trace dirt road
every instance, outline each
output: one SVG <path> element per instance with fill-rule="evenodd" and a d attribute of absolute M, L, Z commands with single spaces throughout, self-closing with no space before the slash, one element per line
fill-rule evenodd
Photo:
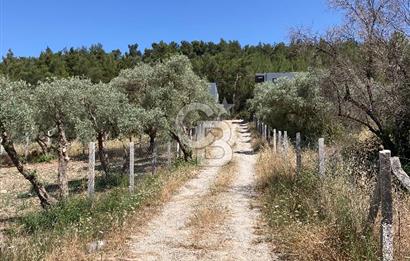
<path fill-rule="evenodd" d="M 227 122 L 236 135 L 233 135 L 234 152 L 233 161 L 233 167 L 229 173 L 223 173 L 228 168 L 211 166 L 205 167 L 197 177 L 189 182 L 165 204 L 161 212 L 149 222 L 143 232 L 134 235 L 128 244 L 130 248 L 130 260 L 276 260 L 268 244 L 264 241 L 258 228 L 258 221 L 260 217 L 260 209 L 252 207 L 256 196 L 254 189 L 254 167 L 257 155 L 252 151 L 250 133 L 247 125 L 237 121 Z M 213 189 L 221 179 L 222 174 L 230 181 L 224 183 L 227 189 L 219 190 Z M 191 221 L 199 218 L 200 223 Z"/>

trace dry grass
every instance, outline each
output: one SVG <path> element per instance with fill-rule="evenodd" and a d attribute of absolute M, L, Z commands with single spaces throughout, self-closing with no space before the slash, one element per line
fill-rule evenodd
<path fill-rule="evenodd" d="M 258 151 L 267 146 L 267 143 L 265 142 L 256 128 L 255 124 L 253 122 L 248 124 L 250 132 L 251 132 L 251 146 L 253 150 L 257 152 Z"/>
<path fill-rule="evenodd" d="M 93 253 L 87 253 L 86 244 L 91 243 L 78 238 L 67 238 L 63 248 L 53 251 L 47 259 L 51 261 L 60 260 L 60 256 L 67 256 L 74 257 L 70 260 L 105 260 L 109 259 L 114 260 L 132 258 L 132 255 L 129 251 L 129 245 L 124 243 L 130 240 L 130 236 L 131 236 L 141 232 L 147 222 L 160 211 L 161 207 L 170 199 L 172 195 L 190 179 L 195 177 L 198 173 L 198 167 L 192 167 L 185 168 L 181 168 L 175 171 L 169 176 L 162 181 L 163 185 L 158 192 L 158 196 L 154 197 L 137 210 L 134 211 L 128 214 L 126 219 L 121 224 L 114 224 L 108 232 L 103 237 L 106 243 L 106 247 L 101 251 Z M 159 170 L 159 175 L 164 171 Z"/>
<path fill-rule="evenodd" d="M 264 195 L 263 199 L 265 216 L 272 230 L 272 234 L 279 251 L 285 259 L 294 260 L 376 260 L 378 255 L 377 248 L 377 239 L 373 234 L 367 235 L 364 231 L 363 223 L 366 218 L 371 188 L 369 184 L 363 187 L 355 186 L 353 171 L 346 166 L 334 165 L 331 169 L 327 169 L 327 176 L 321 179 L 317 177 L 316 164 L 317 157 L 315 152 L 307 151 L 303 153 L 303 171 L 300 177 L 295 176 L 295 155 L 291 150 L 287 157 L 274 153 L 268 148 L 263 148 L 257 166 L 257 173 L 258 187 L 262 190 Z"/>
<path fill-rule="evenodd" d="M 395 243 L 394 247 L 395 255 L 396 260 L 410 260 L 410 197 L 408 192 L 396 192 L 394 196 L 394 207 L 393 218 L 395 237 Z"/>
<path fill-rule="evenodd" d="M 264 148 L 260 155 L 257 166 L 257 174 L 258 186 L 263 192 L 263 197 L 265 217 L 269 224 L 276 244 L 284 259 L 293 260 L 378 260 L 380 254 L 379 243 L 379 232 L 380 216 L 376 222 L 373 231 L 366 233 L 365 226 L 370 200 L 374 187 L 374 180 L 363 180 L 364 175 L 351 167 L 353 164 L 329 158 L 325 177 L 317 178 L 317 156 L 315 151 L 304 151 L 303 156 L 303 169 L 301 177 L 295 177 L 295 157 L 292 151 L 287 158 L 274 153 L 268 148 Z M 397 189 L 394 196 L 395 260 L 407 260 L 410 256 L 410 207 L 410 196 Z"/>
<path fill-rule="evenodd" d="M 6 226 L 8 220 L 12 220 L 32 211 L 36 211 L 40 210 L 38 199 L 31 191 L 31 184 L 13 167 L 2 167 L 0 170 L 0 191 L 1 189 L 0 197 L 0 221 L 0 225 Z M 47 185 L 57 184 L 57 162 L 54 161 L 49 163 L 29 164 L 29 167 L 36 170 L 40 174 L 39 177 L 42 182 Z M 68 178 L 70 182 L 77 182 L 87 177 L 87 163 L 80 161 L 72 161 L 68 167 Z M 97 177 L 101 175 L 97 170 Z"/>
<path fill-rule="evenodd" d="M 30 184 L 16 169 L 11 163 L 7 156 L 3 155 L 0 159 L 0 233 L 15 220 L 31 212 L 41 210 L 38 199 L 33 192 Z M 68 165 L 67 175 L 70 186 L 71 194 L 82 195 L 86 194 L 86 181 L 88 168 L 87 157 L 87 146 L 77 141 L 73 141 L 69 147 L 69 153 L 71 160 Z M 57 195 L 57 170 L 58 164 L 57 160 L 51 158 L 49 162 L 35 163 L 30 155 L 26 167 L 37 172 L 39 180 L 46 185 L 47 190 L 53 195 Z M 123 162 L 123 143 L 119 140 L 107 141 L 106 145 L 110 158 L 111 165 L 117 169 Z M 136 154 L 136 173 L 150 171 L 151 164 L 145 164 L 149 159 L 139 151 Z M 40 151 L 40 147 L 33 142 L 29 147 L 32 156 Z M 97 158 L 96 179 L 105 176 L 99 170 L 98 157 Z M 17 150 L 21 155 L 24 154 L 24 145 L 17 145 Z M 139 148 L 138 141 L 136 147 Z M 142 146 L 143 151 L 146 146 Z M 147 145 L 145 140 L 143 144 Z"/>
<path fill-rule="evenodd" d="M 237 170 L 237 165 L 234 159 L 226 165 L 221 168 L 215 182 L 211 187 L 210 190 L 210 194 L 213 196 L 225 192 L 229 189 L 232 184 L 236 174 Z"/>
<path fill-rule="evenodd" d="M 183 165 L 171 171 L 160 169 L 156 177 L 148 176 L 137 182 L 136 194 L 131 195 L 127 192 L 127 188 L 119 188 L 114 191 L 113 198 L 108 194 L 101 193 L 97 197 L 95 205 L 97 208 L 90 220 L 87 213 L 81 221 L 51 230 L 39 231 L 33 234 L 23 232 L 19 232 L 20 228 L 16 228 L 13 236 L 7 243 L 8 247 L 12 247 L 7 250 L 7 260 L 35 260 L 40 258 L 45 260 L 95 260 L 104 257 L 104 259 L 126 256 L 127 252 L 124 243 L 129 235 L 141 227 L 144 222 L 157 212 L 159 206 L 168 200 L 172 194 L 189 179 L 196 176 L 198 168 L 192 165 Z M 97 240 L 102 240 L 106 242 L 103 251 L 92 253 L 87 253 L 87 245 Z M 104 212 L 110 209 L 105 207 L 105 202 L 116 207 L 115 212 Z"/>

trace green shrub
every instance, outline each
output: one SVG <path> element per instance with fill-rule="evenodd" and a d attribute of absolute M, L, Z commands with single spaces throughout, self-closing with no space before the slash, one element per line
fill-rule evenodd
<path fill-rule="evenodd" d="M 97 179 L 95 184 L 96 190 L 101 190 L 108 189 L 116 187 L 126 187 L 128 183 L 128 176 L 121 173 L 109 173 L 109 174 Z"/>
<path fill-rule="evenodd" d="M 62 201 L 52 208 L 48 210 L 40 212 L 31 213 L 25 216 L 21 219 L 21 223 L 26 231 L 32 233 L 43 230 L 53 229 L 58 227 L 62 228 L 68 225 L 78 222 L 82 218 L 90 217 L 92 213 L 91 210 L 92 202 L 85 198 L 81 197 L 79 198 L 73 197 L 68 200 Z"/>

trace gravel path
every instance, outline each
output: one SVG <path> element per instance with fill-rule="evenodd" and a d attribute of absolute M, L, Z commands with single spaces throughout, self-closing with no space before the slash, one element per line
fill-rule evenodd
<path fill-rule="evenodd" d="M 234 151 L 234 160 L 238 166 L 234 181 L 230 189 L 223 194 L 220 204 L 226 207 L 229 211 L 229 216 L 217 230 L 209 235 L 209 240 L 215 242 L 221 241 L 220 247 L 205 249 L 198 249 L 192 246 L 191 237 L 194 229 L 187 224 L 194 213 L 195 207 L 206 202 L 206 196 L 221 169 L 220 167 L 204 167 L 198 177 L 190 181 L 166 203 L 159 215 L 149 222 L 143 232 L 132 237 L 130 244 L 131 255 L 130 260 L 276 260 L 267 243 L 262 240 L 261 236 L 256 235 L 257 229 L 257 223 L 260 217 L 260 209 L 251 207 L 255 197 L 254 186 L 254 166 L 257 156 L 252 152 L 250 141 L 250 134 L 247 125 L 234 121 L 229 123 L 233 130 L 238 132 L 238 135 L 232 135 L 237 139 Z"/>

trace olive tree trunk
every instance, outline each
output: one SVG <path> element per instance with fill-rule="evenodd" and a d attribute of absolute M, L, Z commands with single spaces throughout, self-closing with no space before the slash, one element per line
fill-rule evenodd
<path fill-rule="evenodd" d="M 1 143 L 14 165 L 17 169 L 24 177 L 26 179 L 31 183 L 36 194 L 40 201 L 42 208 L 46 208 L 56 203 L 56 199 L 49 195 L 44 186 L 38 179 L 36 175 L 36 171 L 31 171 L 25 168 L 25 167 L 20 160 L 14 146 L 12 139 L 11 140 L 6 132 L 2 132 L 1 136 L 3 141 Z"/>
<path fill-rule="evenodd" d="M 58 156 L 58 179 L 60 190 L 60 196 L 61 198 L 65 198 L 69 195 L 69 191 L 67 173 L 67 169 L 69 160 L 68 153 L 68 142 L 66 136 L 64 125 L 63 121 L 60 119 L 57 120 L 58 142 L 57 150 Z"/>
<path fill-rule="evenodd" d="M 48 155 L 50 153 L 51 149 L 51 147 L 48 140 L 48 137 L 44 136 L 42 136 L 38 135 L 35 140 L 37 142 L 40 147 L 42 151 L 43 155 Z"/>
<path fill-rule="evenodd" d="M 98 133 L 97 137 L 98 145 L 98 151 L 99 159 L 101 163 L 101 166 L 105 174 L 108 175 L 109 171 L 109 160 L 108 155 L 106 151 L 106 149 L 104 145 L 105 140 L 105 136 L 106 136 L 104 132 L 100 132 L 102 133 Z"/>
<path fill-rule="evenodd" d="M 151 127 L 147 129 L 143 132 L 148 135 L 150 140 L 149 139 L 149 144 L 148 153 L 152 154 L 154 151 L 155 144 L 155 140 L 157 136 L 157 128 L 153 127 Z"/>
<path fill-rule="evenodd" d="M 171 137 L 176 141 L 177 141 L 180 146 L 180 148 L 182 151 L 184 156 L 184 160 L 187 161 L 191 159 L 192 159 L 192 149 L 184 142 L 182 138 L 178 136 L 175 132 L 171 131 L 170 130 Z"/>

